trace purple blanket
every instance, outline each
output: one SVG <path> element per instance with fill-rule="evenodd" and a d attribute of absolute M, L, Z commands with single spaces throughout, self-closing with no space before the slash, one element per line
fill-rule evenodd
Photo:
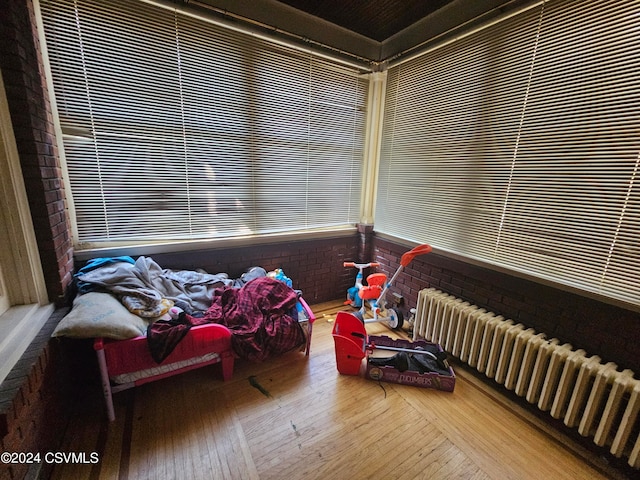
<path fill-rule="evenodd" d="M 232 331 L 232 345 L 236 354 L 240 357 L 255 361 L 260 361 L 272 356 L 278 355 L 302 346 L 306 339 L 297 319 L 291 316 L 291 312 L 296 310 L 297 293 L 281 281 L 266 277 L 262 277 L 250 281 L 239 289 L 228 286 L 216 288 L 213 293 L 212 303 L 203 317 L 193 317 L 189 315 L 182 315 L 179 322 L 154 323 L 149 329 L 148 336 L 150 348 L 166 357 L 173 347 L 191 326 L 207 323 L 218 323 L 226 326 Z"/>

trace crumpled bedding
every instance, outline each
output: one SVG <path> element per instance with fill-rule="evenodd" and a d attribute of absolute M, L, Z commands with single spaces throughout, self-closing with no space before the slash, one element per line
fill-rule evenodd
<path fill-rule="evenodd" d="M 75 275 L 81 293 L 97 290 L 109 292 L 116 296 L 128 310 L 142 317 L 155 319 L 162 316 L 173 303 L 184 311 L 178 318 L 157 320 L 146 330 L 150 354 L 160 364 L 171 352 L 192 326 L 207 323 L 220 323 L 231 330 L 233 350 L 241 358 L 258 361 L 301 347 L 306 341 L 305 334 L 298 322 L 295 308 L 299 293 L 281 281 L 268 277 L 265 270 L 260 267 L 252 267 L 239 278 L 233 281 L 226 273 L 211 274 L 201 271 L 163 269 L 149 257 L 140 256 L 135 262 L 131 257 L 117 257 L 94 259 Z"/>
<path fill-rule="evenodd" d="M 269 277 L 258 277 L 238 288 L 227 286 L 214 289 L 210 306 L 201 318 L 185 314 L 174 320 L 160 320 L 149 326 L 147 337 L 152 356 L 158 362 L 162 361 L 184 336 L 191 326 L 207 323 L 218 323 L 224 325 L 232 331 L 232 347 L 239 357 L 254 361 L 260 361 L 301 347 L 306 341 L 305 335 L 297 319 L 291 315 L 295 310 L 298 294 L 284 283 Z"/>
<path fill-rule="evenodd" d="M 291 315 L 295 310 L 298 294 L 281 281 L 268 277 L 256 278 L 237 290 L 229 287 L 215 289 L 211 306 L 199 320 L 220 323 L 232 331 L 232 345 L 235 351 L 240 357 L 255 361 L 260 361 L 271 356 L 278 355 L 300 347 L 306 342 L 305 335 L 297 319 Z"/>
<path fill-rule="evenodd" d="M 149 257 L 140 256 L 133 264 L 125 261 L 110 263 L 86 272 L 79 272 L 75 279 L 84 284 L 93 284 L 117 296 L 128 309 L 142 317 L 153 318 L 161 316 L 167 309 L 165 298 L 192 315 L 205 311 L 209 308 L 214 290 L 218 287 L 232 285 L 234 281 L 230 279 L 226 273 L 211 274 L 197 271 L 164 269 Z"/>

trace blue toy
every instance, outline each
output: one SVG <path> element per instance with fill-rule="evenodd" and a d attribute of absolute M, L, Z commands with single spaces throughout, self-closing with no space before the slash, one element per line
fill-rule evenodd
<path fill-rule="evenodd" d="M 363 270 L 372 267 L 376 267 L 380 265 L 378 262 L 363 263 L 346 262 L 342 263 L 344 267 L 354 267 L 358 269 L 358 273 L 357 273 L 354 286 L 347 290 L 347 298 L 344 304 L 349 305 L 355 308 L 361 308 L 362 304 L 362 299 L 359 295 L 360 290 L 363 288 Z"/>
<path fill-rule="evenodd" d="M 288 287 L 292 288 L 292 280 L 284 274 L 283 270 L 279 268 L 275 269 L 275 274 L 274 278 L 285 283 Z"/>

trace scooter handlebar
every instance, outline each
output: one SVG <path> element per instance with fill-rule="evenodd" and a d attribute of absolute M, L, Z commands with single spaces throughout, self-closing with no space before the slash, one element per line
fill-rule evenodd
<path fill-rule="evenodd" d="M 430 253 L 432 251 L 432 247 L 427 244 L 422 244 L 403 254 L 401 258 L 400 264 L 404 267 L 410 264 L 415 257 L 419 255 L 426 254 Z"/>
<path fill-rule="evenodd" d="M 381 265 L 377 262 L 372 262 L 364 264 L 357 263 L 353 262 L 344 262 L 343 265 L 345 267 L 352 267 L 361 268 L 376 267 Z"/>

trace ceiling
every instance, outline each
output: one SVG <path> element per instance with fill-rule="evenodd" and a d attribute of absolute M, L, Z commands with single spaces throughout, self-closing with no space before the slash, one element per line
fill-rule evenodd
<path fill-rule="evenodd" d="M 234 22 L 245 22 L 255 29 L 289 39 L 356 59 L 364 64 L 381 63 L 405 54 L 428 42 L 454 34 L 458 29 L 484 22 L 503 14 L 505 10 L 535 0 L 181 0 L 194 7 L 206 8 L 215 15 L 224 17 Z"/>
<path fill-rule="evenodd" d="M 386 40 L 423 18 L 428 16 L 448 4 L 452 3 L 452 0 L 326 0 L 322 1 L 312 0 L 279 0 L 280 2 L 319 18 L 379 42 Z"/>

